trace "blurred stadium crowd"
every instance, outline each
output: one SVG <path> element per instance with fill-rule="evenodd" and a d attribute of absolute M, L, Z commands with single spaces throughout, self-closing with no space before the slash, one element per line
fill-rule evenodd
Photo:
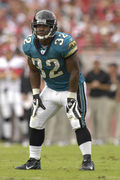
<path fill-rule="evenodd" d="M 57 0 L 18 0 L 19 1 L 11 0 L 13 1 L 7 0 L 0 0 L 0 47 L 3 48 L 6 40 L 10 40 L 14 47 L 15 46 L 21 48 L 21 42 L 27 35 L 31 33 L 31 29 L 30 24 L 36 9 L 49 9 L 55 12 L 58 20 L 58 25 L 59 29 L 64 31 L 73 35 L 73 36 L 77 41 L 80 52 L 84 48 L 98 47 L 111 48 L 119 48 L 120 40 L 120 1 L 118 0 L 108 0 L 110 1 L 102 0 Z"/>
<path fill-rule="evenodd" d="M 89 66 L 94 58 L 94 55 L 101 55 L 101 63 L 105 69 L 108 62 L 116 61 L 119 66 L 119 61 L 120 53 L 119 55 L 120 43 L 120 1 L 118 0 L 64 0 L 0 0 L 0 58 L 6 55 L 6 51 L 9 51 L 9 46 L 15 55 L 25 58 L 22 52 L 22 43 L 24 39 L 27 35 L 31 34 L 31 22 L 33 18 L 34 14 L 37 10 L 46 9 L 52 10 L 56 15 L 58 22 L 58 27 L 59 31 L 63 31 L 72 35 L 76 41 L 78 46 L 78 50 L 82 67 L 83 73 L 87 73 L 91 65 Z M 69 139 L 72 143 L 74 140 L 74 136 L 70 128 L 69 132 L 66 132 L 66 127 L 70 126 L 67 124 L 63 124 L 65 117 L 63 117 L 61 122 L 59 128 L 64 128 L 65 133 L 62 134 L 67 137 L 66 141 Z M 55 136 L 53 132 L 48 134 L 48 144 L 50 144 Z M 55 126 L 56 119 L 59 119 L 59 113 L 51 122 L 48 126 Z M 24 68 L 26 68 L 26 64 L 24 64 L 23 71 L 25 73 Z M 19 79 L 22 77 L 23 73 L 20 73 Z M 25 100 L 25 93 L 27 94 L 26 91 L 23 95 Z M 57 138 L 59 139 L 60 134 Z M 50 128 L 53 130 L 53 127 Z M 64 137 L 61 138 L 64 140 Z"/>

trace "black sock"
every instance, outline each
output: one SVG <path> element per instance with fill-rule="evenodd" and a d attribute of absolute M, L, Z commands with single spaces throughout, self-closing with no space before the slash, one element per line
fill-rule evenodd
<path fill-rule="evenodd" d="M 30 133 L 29 139 L 30 141 L 30 145 L 35 146 L 41 146 L 43 144 L 45 135 L 45 129 L 40 130 L 32 128 L 30 128 L 29 135 Z"/>
<path fill-rule="evenodd" d="M 91 141 L 91 136 L 89 131 L 85 126 L 84 128 L 80 128 L 75 131 L 78 145 L 80 145 L 86 142 Z"/>

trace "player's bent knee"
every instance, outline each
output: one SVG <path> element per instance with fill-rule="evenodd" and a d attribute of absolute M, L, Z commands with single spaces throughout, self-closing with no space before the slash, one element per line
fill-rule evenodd
<path fill-rule="evenodd" d="M 35 117 L 33 117 L 31 116 L 30 122 L 29 126 L 32 128 L 40 130 L 40 129 L 44 129 L 45 128 L 44 124 L 40 121 L 41 120 Z"/>

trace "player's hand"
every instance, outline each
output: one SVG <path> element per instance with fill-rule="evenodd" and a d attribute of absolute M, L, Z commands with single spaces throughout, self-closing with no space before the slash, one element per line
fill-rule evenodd
<path fill-rule="evenodd" d="M 37 95 L 33 95 L 33 107 L 32 116 L 34 117 L 35 116 L 38 109 L 40 107 L 45 110 L 46 109 L 42 102 L 42 100 L 40 98 L 39 94 L 35 94 Z"/>
<path fill-rule="evenodd" d="M 79 119 L 81 118 L 80 109 L 75 99 L 73 98 L 67 98 L 67 103 L 66 110 L 68 118 L 70 119 L 74 118 L 75 120 L 76 118 Z"/>

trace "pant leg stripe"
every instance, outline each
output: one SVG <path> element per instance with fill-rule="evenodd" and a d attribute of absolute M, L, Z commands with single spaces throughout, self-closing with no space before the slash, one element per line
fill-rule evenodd
<path fill-rule="evenodd" d="M 83 128 L 86 124 L 85 123 L 86 108 L 86 98 L 84 88 L 84 84 L 83 83 L 81 84 L 80 85 L 78 89 L 77 96 L 78 104 L 81 110 L 81 123 L 80 123 Z"/>

